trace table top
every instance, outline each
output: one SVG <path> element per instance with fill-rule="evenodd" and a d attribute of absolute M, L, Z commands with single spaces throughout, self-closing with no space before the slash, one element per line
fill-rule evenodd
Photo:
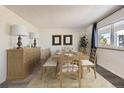
<path fill-rule="evenodd" d="M 53 59 L 59 59 L 60 55 L 62 52 L 58 51 L 60 52 L 58 52 L 53 55 L 52 56 Z M 85 54 L 82 54 L 81 59 L 84 60 L 88 60 L 89 58 L 89 56 Z M 63 54 L 66 55 L 70 57 L 74 56 L 76 53 L 68 52 Z"/>

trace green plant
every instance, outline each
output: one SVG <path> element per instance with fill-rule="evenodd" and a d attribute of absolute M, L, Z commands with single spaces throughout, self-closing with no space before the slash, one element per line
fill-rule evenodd
<path fill-rule="evenodd" d="M 84 34 L 81 38 L 80 36 L 79 47 L 81 52 L 82 51 L 84 53 L 86 53 L 87 45 L 88 47 L 88 41 L 86 33 L 85 36 Z"/>
<path fill-rule="evenodd" d="M 107 45 L 107 40 L 108 39 L 104 38 L 104 36 L 101 36 L 100 40 L 100 44 L 105 45 Z"/>

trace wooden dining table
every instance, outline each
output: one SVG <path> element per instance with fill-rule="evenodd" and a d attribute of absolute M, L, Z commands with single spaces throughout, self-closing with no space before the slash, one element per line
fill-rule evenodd
<path fill-rule="evenodd" d="M 60 51 L 58 52 L 56 52 L 56 53 L 52 55 L 52 59 L 55 60 L 59 60 L 60 56 L 60 54 L 63 52 Z M 71 51 L 69 52 L 65 52 L 64 55 L 70 56 L 70 57 L 74 55 L 76 55 L 80 52 L 76 51 Z M 85 60 L 90 58 L 89 57 L 87 54 L 86 54 L 82 54 L 81 59 Z"/>
<path fill-rule="evenodd" d="M 52 54 L 52 59 L 57 61 L 58 62 L 61 54 L 63 53 L 61 52 L 56 52 L 53 56 Z M 71 52 L 65 52 L 64 55 L 66 55 L 70 57 L 76 54 L 73 53 Z"/>

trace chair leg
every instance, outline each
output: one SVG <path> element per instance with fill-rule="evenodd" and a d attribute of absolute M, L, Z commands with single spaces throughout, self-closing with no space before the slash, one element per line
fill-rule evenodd
<path fill-rule="evenodd" d="M 87 67 L 88 72 L 90 72 L 90 67 Z"/>
<path fill-rule="evenodd" d="M 58 72 L 59 64 L 57 61 L 56 70 L 56 74 Z"/>
<path fill-rule="evenodd" d="M 41 75 L 42 73 L 41 80 L 44 76 L 45 78 L 46 72 L 46 67 L 43 67 L 42 70 Z"/>
<path fill-rule="evenodd" d="M 81 71 L 79 71 L 78 74 L 78 78 L 79 84 L 79 88 L 81 88 Z"/>
<path fill-rule="evenodd" d="M 62 88 L 62 76 L 60 74 L 60 88 Z"/>
<path fill-rule="evenodd" d="M 44 74 L 44 66 L 41 71 L 41 80 L 43 78 Z"/>
<path fill-rule="evenodd" d="M 46 67 L 44 67 L 44 77 L 48 76 L 47 75 L 47 74 L 48 70 L 47 72 L 48 68 Z"/>
<path fill-rule="evenodd" d="M 56 71 L 55 72 L 57 77 L 57 65 L 55 68 Z"/>
<path fill-rule="evenodd" d="M 82 65 L 81 68 L 81 78 L 83 78 L 83 70 L 84 70 Z"/>
<path fill-rule="evenodd" d="M 42 72 L 42 76 L 41 78 L 43 81 L 45 87 L 46 82 L 46 78 L 45 80 L 46 76 L 46 67 L 43 67 Z"/>
<path fill-rule="evenodd" d="M 95 78 L 96 80 L 96 67 L 93 67 L 94 71 Z"/>

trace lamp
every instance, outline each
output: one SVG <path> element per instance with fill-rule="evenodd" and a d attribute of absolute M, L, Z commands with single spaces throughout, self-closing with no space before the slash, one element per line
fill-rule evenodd
<path fill-rule="evenodd" d="M 12 29 L 11 35 L 16 36 L 18 36 L 18 40 L 17 45 L 18 45 L 17 49 L 20 49 L 22 44 L 21 40 L 21 36 L 27 36 L 28 34 L 26 31 L 26 30 L 25 26 L 21 25 L 14 25 L 13 24 Z"/>
<path fill-rule="evenodd" d="M 39 35 L 39 33 L 37 32 L 30 32 L 30 39 L 34 39 L 34 44 L 33 42 L 34 46 L 34 49 L 36 47 L 37 43 L 36 44 L 36 39 L 40 38 Z"/>

